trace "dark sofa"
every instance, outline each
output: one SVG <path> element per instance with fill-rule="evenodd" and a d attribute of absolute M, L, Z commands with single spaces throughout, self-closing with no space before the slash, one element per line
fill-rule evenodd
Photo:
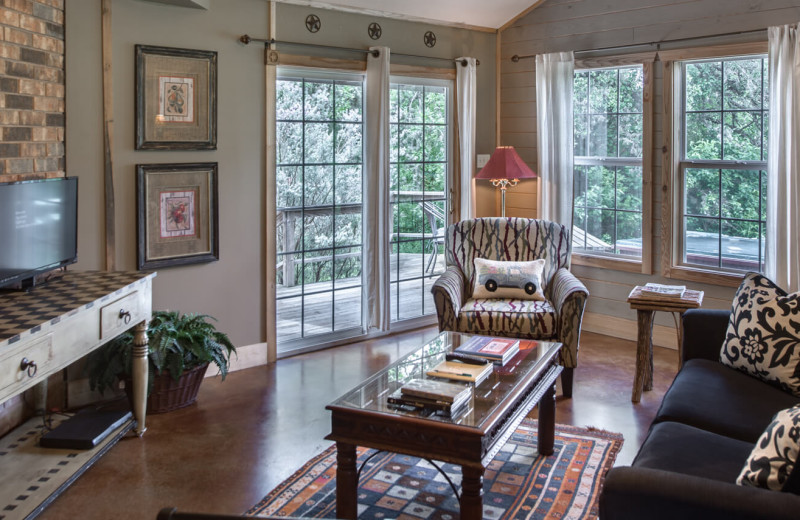
<path fill-rule="evenodd" d="M 750 376 L 719 363 L 719 353 L 726 333 L 730 311 L 695 309 L 686 312 L 683 317 L 683 365 L 666 395 L 644 442 L 631 466 L 611 468 L 605 480 L 600 498 L 599 511 L 601 520 L 720 519 L 800 519 L 800 494 L 736 485 L 736 480 L 755 444 L 777 412 L 800 402 L 799 398 Z M 800 464 L 795 464 L 785 488 L 800 490 Z"/>

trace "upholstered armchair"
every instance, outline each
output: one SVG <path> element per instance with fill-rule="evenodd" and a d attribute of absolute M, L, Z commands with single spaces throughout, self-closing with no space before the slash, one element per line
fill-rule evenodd
<path fill-rule="evenodd" d="M 568 228 L 554 222 L 519 218 L 479 218 L 459 222 L 448 226 L 445 235 L 446 272 L 433 284 L 432 291 L 438 315 L 439 329 L 483 335 L 559 341 L 564 345 L 561 352 L 561 363 L 565 368 L 561 375 L 563 396 L 571 397 L 574 369 L 577 365 L 581 323 L 588 290 L 569 270 L 571 247 Z M 472 298 L 476 277 L 473 261 L 476 258 L 507 261 L 527 261 L 545 259 L 541 282 L 545 301 L 529 299 Z"/>

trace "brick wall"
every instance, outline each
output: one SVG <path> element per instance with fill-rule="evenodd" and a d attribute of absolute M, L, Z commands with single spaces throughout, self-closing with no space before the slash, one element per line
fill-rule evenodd
<path fill-rule="evenodd" d="M 65 157 L 64 0 L 0 0 L 0 182 L 64 176 Z M 33 410 L 25 404 L 25 396 L 19 395 L 0 404 L 0 436 L 31 416 Z M 51 376 L 48 393 L 48 406 L 63 406 L 65 399 L 61 373 Z M 26 394 L 28 403 L 32 398 L 29 390 Z"/>
<path fill-rule="evenodd" d="M 65 167 L 65 145 L 64 8 L 64 0 L 0 0 L 0 181 L 63 176 Z"/>

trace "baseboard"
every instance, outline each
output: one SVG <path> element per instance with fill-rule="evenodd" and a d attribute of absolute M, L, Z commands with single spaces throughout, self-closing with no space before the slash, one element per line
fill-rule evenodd
<path fill-rule="evenodd" d="M 267 343 L 258 343 L 249 345 L 236 347 L 236 353 L 231 356 L 229 364 L 229 372 L 232 372 L 267 364 Z M 218 375 L 218 371 L 212 363 L 206 373 L 206 377 L 210 377 Z"/>
<path fill-rule="evenodd" d="M 581 327 L 582 331 L 587 331 L 628 340 L 637 341 L 637 321 L 596 313 L 585 312 L 584 314 Z M 653 325 L 652 337 L 653 345 L 677 350 L 677 332 L 675 328 L 661 325 Z"/>

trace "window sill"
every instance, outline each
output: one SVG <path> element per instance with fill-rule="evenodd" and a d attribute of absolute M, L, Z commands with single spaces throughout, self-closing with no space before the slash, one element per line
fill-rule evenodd
<path fill-rule="evenodd" d="M 683 280 L 715 285 L 730 287 L 738 287 L 743 279 L 744 273 L 739 274 L 701 269 L 684 266 L 673 266 L 663 275 L 667 278 Z"/>
<path fill-rule="evenodd" d="M 638 260 L 618 258 L 614 258 L 605 256 L 598 256 L 579 253 L 572 253 L 571 258 L 571 264 L 577 265 L 622 271 L 636 273 L 642 273 L 642 261 Z"/>

